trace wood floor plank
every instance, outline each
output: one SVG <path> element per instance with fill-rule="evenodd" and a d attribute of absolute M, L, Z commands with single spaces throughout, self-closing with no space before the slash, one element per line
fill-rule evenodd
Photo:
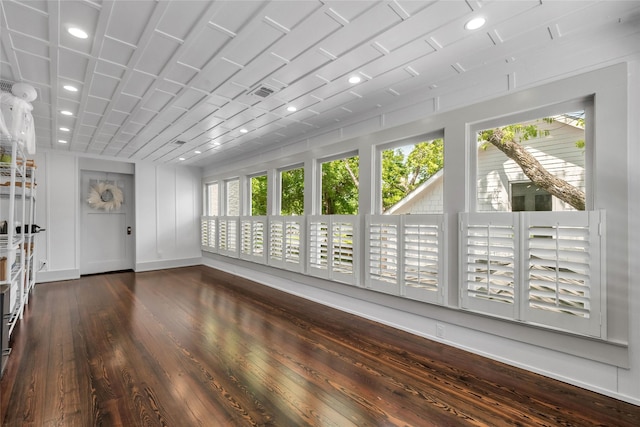
<path fill-rule="evenodd" d="M 506 425 L 535 426 L 640 426 L 640 407 L 603 396 L 390 328 L 206 267 L 200 266 L 172 270 L 87 276 L 80 280 L 38 285 L 12 343 L 14 350 L 1 383 L 2 426 L 208 426 L 499 426 Z"/>

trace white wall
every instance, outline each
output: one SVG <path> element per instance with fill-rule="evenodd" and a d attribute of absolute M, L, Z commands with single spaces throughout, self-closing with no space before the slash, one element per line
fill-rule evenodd
<path fill-rule="evenodd" d="M 37 189 L 36 223 L 47 230 L 38 235 L 36 242 L 36 265 L 39 270 L 36 277 L 38 283 L 78 278 L 80 274 L 79 264 L 80 242 L 80 212 L 81 194 L 79 186 L 81 168 L 122 173 L 135 173 L 135 201 L 136 223 L 134 230 L 136 241 L 136 271 L 197 264 L 201 263 L 199 229 L 201 194 L 201 172 L 199 168 L 157 166 L 140 163 L 135 165 L 106 159 L 81 157 L 67 153 L 48 151 L 38 153 L 35 157 L 37 168 L 36 176 Z"/>
<path fill-rule="evenodd" d="M 358 124 L 346 123 L 342 129 L 331 130 L 291 144 L 285 160 L 277 154 L 243 158 L 235 163 L 213 166 L 204 173 L 205 179 L 224 180 L 226 176 L 248 175 L 263 170 L 276 170 L 286 162 L 311 164 L 313 158 L 354 150 L 371 151 L 371 144 L 382 144 L 443 129 L 445 134 L 444 209 L 450 224 L 456 224 L 457 213 L 469 210 L 470 199 L 475 193 L 475 172 L 471 169 L 475 141 L 468 143 L 469 124 L 508 115 L 513 111 L 521 111 L 583 98 L 595 93 L 596 114 L 594 159 L 589 173 L 593 182 L 592 195 L 595 209 L 607 210 L 607 316 L 607 339 L 595 340 L 471 314 L 458 308 L 458 248 L 454 233 L 448 243 L 448 294 L 446 307 L 414 303 L 356 287 L 318 281 L 312 278 L 255 266 L 242 261 L 206 254 L 204 263 L 317 301 L 533 371 L 640 405 L 640 287 L 638 283 L 640 268 L 635 260 L 640 259 L 640 237 L 638 233 L 640 206 L 640 181 L 637 170 L 640 132 L 637 121 L 640 100 L 628 94 L 639 93 L 640 67 L 637 59 L 630 64 L 621 64 L 588 73 L 575 73 L 571 77 L 501 97 L 495 96 L 487 101 L 441 112 L 433 112 L 433 103 L 426 102 L 380 113 L 381 117 L 360 128 L 358 137 L 351 132 Z M 392 127 L 383 125 L 402 112 L 422 118 Z M 446 326 L 445 338 L 436 337 L 436 324 Z M 360 192 L 371 191 L 365 182 Z"/>
<path fill-rule="evenodd" d="M 137 226 L 136 245 L 136 271 L 200 264 L 201 260 L 200 243 L 200 223 L 202 191 L 200 168 L 169 167 L 143 163 L 137 163 L 135 181 L 136 193 L 136 222 Z"/>

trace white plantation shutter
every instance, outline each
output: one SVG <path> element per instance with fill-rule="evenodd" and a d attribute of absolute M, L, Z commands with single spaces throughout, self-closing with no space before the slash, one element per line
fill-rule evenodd
<path fill-rule="evenodd" d="M 517 213 L 460 213 L 460 255 L 462 290 L 461 288 L 462 307 L 468 309 L 513 319 L 518 318 L 519 306 L 516 302 L 518 290 L 516 284 L 519 273 L 517 259 L 519 248 L 519 217 Z"/>
<path fill-rule="evenodd" d="M 401 216 L 397 215 L 367 215 L 366 219 L 367 241 L 367 247 L 368 251 L 366 275 L 366 285 L 372 289 L 397 295 L 401 293 L 399 276 L 400 240 L 400 224 Z"/>
<path fill-rule="evenodd" d="M 307 270 L 309 274 L 328 279 L 329 277 L 329 216 L 311 216 L 308 221 L 308 240 L 309 247 L 308 266 Z"/>
<path fill-rule="evenodd" d="M 238 249 L 237 245 L 239 222 L 239 217 L 218 217 L 218 249 L 219 253 L 229 256 L 236 257 L 238 256 Z"/>
<path fill-rule="evenodd" d="M 301 254 L 303 253 L 302 241 L 303 243 L 304 217 L 285 217 L 285 239 L 284 254 L 285 268 L 299 271 L 302 266 Z"/>
<path fill-rule="evenodd" d="M 603 211 L 564 212 L 468 213 L 460 214 L 461 299 L 463 308 L 471 310 L 601 338 L 606 338 L 606 326 L 601 321 L 606 318 L 605 305 L 605 215 Z"/>
<path fill-rule="evenodd" d="M 201 247 L 203 251 L 214 252 L 217 246 L 216 243 L 217 239 L 216 232 L 216 217 L 205 216 L 201 218 Z"/>
<path fill-rule="evenodd" d="M 356 250 L 354 245 L 357 241 L 357 226 L 358 216 L 338 215 L 329 215 L 325 216 L 310 216 L 308 220 L 307 231 L 309 246 L 309 252 L 307 270 L 308 274 L 336 281 L 352 284 L 357 283 L 358 272 Z"/>
<path fill-rule="evenodd" d="M 341 216 L 335 215 L 331 217 L 331 248 L 332 258 L 330 279 L 338 281 L 353 284 L 355 284 L 357 264 L 355 254 L 355 245 L 357 241 L 356 231 L 357 227 L 356 223 L 360 218 L 357 216 Z"/>
<path fill-rule="evenodd" d="M 370 289 L 427 302 L 442 303 L 444 299 L 444 249 L 444 216 L 437 214 L 424 214 L 419 215 L 368 215 L 366 221 L 367 239 L 366 243 L 367 253 L 366 284 Z"/>
<path fill-rule="evenodd" d="M 604 236 L 601 232 L 604 222 L 604 212 L 596 211 L 587 212 L 535 212 L 523 213 L 523 227 L 526 240 L 524 258 L 526 269 L 525 283 L 524 320 L 551 326 L 562 325 L 563 329 L 567 329 L 584 334 L 602 337 L 605 330 L 600 324 L 603 298 L 601 294 L 603 290 L 604 274 L 603 246 Z"/>
<path fill-rule="evenodd" d="M 265 216 L 250 216 L 240 218 L 241 228 L 241 232 L 240 239 L 241 243 L 240 248 L 240 258 L 255 262 L 266 263 L 265 236 L 264 237 L 267 219 Z"/>
<path fill-rule="evenodd" d="M 445 273 L 445 216 L 440 214 L 430 215 L 411 215 L 403 217 L 402 250 L 402 282 L 404 294 L 407 298 L 428 302 L 439 303 L 444 303 Z"/>
<path fill-rule="evenodd" d="M 269 252 L 268 263 L 272 266 L 289 270 L 302 272 L 302 265 L 301 254 L 303 249 L 302 244 L 303 241 L 304 217 L 298 216 L 269 216 Z"/>

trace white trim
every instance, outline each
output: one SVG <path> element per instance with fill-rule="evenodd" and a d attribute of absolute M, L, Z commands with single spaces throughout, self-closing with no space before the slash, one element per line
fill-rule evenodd
<path fill-rule="evenodd" d="M 145 261 L 136 263 L 134 271 L 139 272 L 149 271 L 165 269 L 181 267 L 193 266 L 202 264 L 202 257 L 193 257 L 195 258 L 174 259 L 170 260 L 152 261 Z"/>
<path fill-rule="evenodd" d="M 42 283 L 60 281 L 71 280 L 80 278 L 80 269 L 69 269 L 67 270 L 41 271 L 37 275 L 37 279 L 36 283 Z"/>

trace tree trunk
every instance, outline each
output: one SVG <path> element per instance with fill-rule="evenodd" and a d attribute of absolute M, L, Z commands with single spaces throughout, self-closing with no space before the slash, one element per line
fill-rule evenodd
<path fill-rule="evenodd" d="M 585 210 L 585 193 L 574 186 L 548 172 L 523 146 L 512 140 L 508 140 L 504 139 L 504 132 L 500 129 L 495 129 L 488 141 L 501 151 L 508 157 L 516 162 L 522 169 L 524 173 L 534 184 L 578 210 Z"/>

